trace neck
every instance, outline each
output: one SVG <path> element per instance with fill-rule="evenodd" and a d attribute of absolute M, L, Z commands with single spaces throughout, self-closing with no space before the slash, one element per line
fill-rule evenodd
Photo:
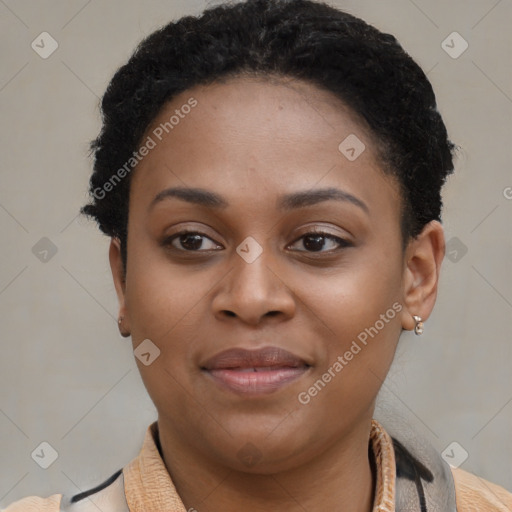
<path fill-rule="evenodd" d="M 261 474 L 238 471 L 203 456 L 175 440 L 171 429 L 159 418 L 159 440 L 165 465 L 187 511 L 204 510 L 211 512 L 233 512 L 241 509 L 251 512 L 259 512 L 282 509 L 291 512 L 323 512 L 327 509 L 349 512 L 371 512 L 373 508 L 375 481 L 375 470 L 369 444 L 371 419 L 368 419 L 341 439 L 327 445 L 322 453 L 300 465 L 284 471 Z"/>

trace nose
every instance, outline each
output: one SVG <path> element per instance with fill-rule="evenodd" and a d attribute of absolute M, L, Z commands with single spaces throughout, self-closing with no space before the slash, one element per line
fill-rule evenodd
<path fill-rule="evenodd" d="M 233 267 L 221 281 L 219 285 L 219 289 L 212 302 L 215 317 L 224 321 L 229 318 L 237 318 L 246 324 L 257 325 L 266 318 L 276 318 L 272 321 L 283 321 L 292 317 L 295 312 L 296 303 L 293 291 L 286 282 L 286 278 L 280 268 L 272 257 L 270 249 L 264 249 L 258 258 L 251 262 L 245 260 L 235 252 L 233 256 Z"/>

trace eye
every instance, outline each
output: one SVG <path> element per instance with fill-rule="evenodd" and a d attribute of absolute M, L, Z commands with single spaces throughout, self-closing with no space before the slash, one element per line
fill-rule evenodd
<path fill-rule="evenodd" d="M 165 239 L 162 244 L 164 246 L 170 246 L 176 250 L 188 252 L 204 252 L 223 248 L 203 233 L 192 231 L 183 230 Z M 319 232 L 313 231 L 303 235 L 293 243 L 297 243 L 299 240 L 303 240 L 304 247 L 306 247 L 306 251 L 299 250 L 299 252 L 333 252 L 337 250 L 336 247 L 330 250 L 324 251 L 325 245 L 325 240 L 329 241 L 340 249 L 352 246 L 351 242 L 326 232 Z M 214 247 L 205 247 L 203 239 L 209 240 Z"/>
<path fill-rule="evenodd" d="M 337 249 L 322 251 L 325 246 L 325 240 L 328 240 L 335 245 L 339 245 L 338 249 L 352 246 L 352 243 L 346 240 L 326 232 L 318 232 L 315 231 L 304 234 L 293 243 L 303 240 L 303 245 L 308 250 L 298 252 L 335 252 Z"/>
<path fill-rule="evenodd" d="M 198 249 L 203 249 L 204 251 L 215 250 L 222 248 L 203 233 L 185 230 L 171 236 L 163 241 L 162 245 L 167 246 L 171 246 L 175 249 L 190 252 L 202 252 Z M 213 243 L 214 247 L 204 248 L 203 239 L 207 239 Z M 177 240 L 177 244 L 172 243 Z M 181 248 L 176 246 L 181 244 Z"/>

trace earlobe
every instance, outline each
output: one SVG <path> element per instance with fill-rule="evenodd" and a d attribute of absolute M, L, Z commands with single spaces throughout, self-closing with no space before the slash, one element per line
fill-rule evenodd
<path fill-rule="evenodd" d="M 124 267 L 121 255 L 121 251 L 120 240 L 116 238 L 111 238 L 109 250 L 109 260 L 113 279 L 119 304 L 119 316 L 118 325 L 120 332 L 123 337 L 127 337 L 130 335 L 129 328 L 129 318 L 127 310 L 125 297 L 126 285 Z"/>
<path fill-rule="evenodd" d="M 411 241 L 407 249 L 404 269 L 403 290 L 405 307 L 402 312 L 402 327 L 407 330 L 413 330 L 418 324 L 414 317 L 420 317 L 423 322 L 429 317 L 435 304 L 441 267 L 445 252 L 445 243 L 443 226 L 437 221 L 432 221 L 427 224 L 419 235 Z"/>

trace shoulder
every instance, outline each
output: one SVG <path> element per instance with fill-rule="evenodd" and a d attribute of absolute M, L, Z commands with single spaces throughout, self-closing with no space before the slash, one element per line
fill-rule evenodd
<path fill-rule="evenodd" d="M 0 509 L 0 512 L 59 512 L 62 496 L 62 494 L 54 494 L 46 498 L 34 496 L 29 496 L 12 503 L 6 508 Z"/>
<path fill-rule="evenodd" d="M 45 498 L 34 496 L 26 497 L 11 504 L 5 509 L 0 509 L 0 512 L 96 512 L 100 510 L 103 512 L 128 512 L 129 510 L 126 502 L 124 490 L 124 479 L 122 469 L 120 469 L 100 484 L 93 488 L 70 497 L 68 497 L 63 494 L 55 494 Z"/>
<path fill-rule="evenodd" d="M 481 478 L 473 474 L 460 469 L 451 468 L 452 474 L 454 479 L 458 512 L 508 512 L 512 511 L 512 494 L 504 488 Z"/>

